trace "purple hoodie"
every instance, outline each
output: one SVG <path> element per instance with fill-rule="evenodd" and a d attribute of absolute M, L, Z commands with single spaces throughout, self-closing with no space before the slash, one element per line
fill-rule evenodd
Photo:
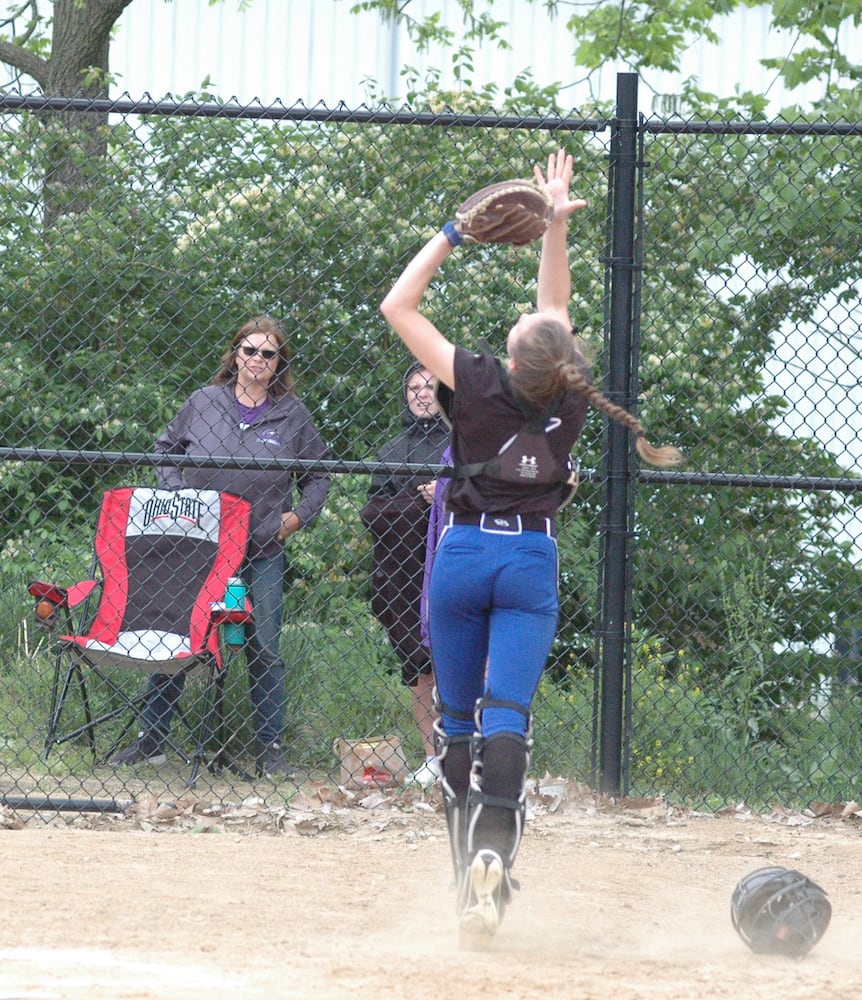
<path fill-rule="evenodd" d="M 153 451 L 169 455 L 220 456 L 233 458 L 322 460 L 330 457 L 305 405 L 295 397 L 286 394 L 277 400 L 250 426 L 241 422 L 233 385 L 208 385 L 192 393 L 156 442 Z M 319 472 L 287 472 L 279 470 L 178 467 L 165 466 L 156 469 L 158 485 L 167 489 L 178 489 L 184 486 L 215 489 L 235 494 L 252 503 L 250 557 L 273 556 L 284 550 L 284 543 L 278 540 L 282 512 L 294 510 L 305 529 L 322 510 L 329 488 L 330 476 Z"/>
<path fill-rule="evenodd" d="M 436 481 L 434 496 L 429 514 L 429 520 L 426 538 L 426 549 L 420 605 L 421 625 L 421 632 L 423 644 L 430 647 L 430 641 L 428 623 L 428 597 L 431 569 L 436 548 L 443 531 L 445 510 L 443 497 L 450 479 L 438 477 Z M 451 445 L 447 445 L 440 459 L 440 464 L 450 466 L 452 462 Z"/>

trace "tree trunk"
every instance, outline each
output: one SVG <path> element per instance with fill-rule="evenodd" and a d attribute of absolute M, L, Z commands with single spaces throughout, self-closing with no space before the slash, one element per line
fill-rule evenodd
<path fill-rule="evenodd" d="M 46 93 L 50 96 L 103 98 L 108 96 L 110 35 L 117 18 L 133 0 L 54 0 L 52 52 L 47 64 Z M 44 187 L 44 227 L 50 229 L 59 217 L 87 210 L 98 191 L 98 181 L 106 148 L 106 113 L 64 111 L 46 113 L 46 167 Z"/>

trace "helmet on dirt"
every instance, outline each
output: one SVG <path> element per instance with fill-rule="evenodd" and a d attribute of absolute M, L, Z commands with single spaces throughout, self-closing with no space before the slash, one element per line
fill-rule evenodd
<path fill-rule="evenodd" d="M 826 894 L 819 886 L 799 872 L 781 867 L 765 867 L 751 872 L 736 885 L 731 902 L 731 916 L 734 927 L 742 939 L 753 952 L 801 958 L 816 944 L 827 928 L 831 917 L 831 907 Z"/>

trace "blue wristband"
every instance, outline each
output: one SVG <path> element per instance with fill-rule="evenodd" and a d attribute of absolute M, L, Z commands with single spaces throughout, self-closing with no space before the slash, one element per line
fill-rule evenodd
<path fill-rule="evenodd" d="M 443 226 L 441 231 L 446 237 L 451 247 L 456 247 L 462 244 L 463 238 L 461 234 L 457 229 L 453 221 L 447 221 Z"/>

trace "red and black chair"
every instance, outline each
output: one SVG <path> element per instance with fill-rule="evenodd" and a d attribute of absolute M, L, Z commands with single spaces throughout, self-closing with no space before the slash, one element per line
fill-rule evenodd
<path fill-rule="evenodd" d="M 130 695 L 114 670 L 132 670 L 147 673 L 201 675 L 203 680 L 202 698 L 193 728 L 194 749 L 190 756 L 171 738 L 168 745 L 193 767 L 191 784 L 204 764 L 219 764 L 224 750 L 224 675 L 234 648 L 224 644 L 224 625 L 251 622 L 251 606 L 239 611 L 225 609 L 224 598 L 228 579 L 237 576 L 248 545 L 250 504 L 234 495 L 213 490 L 164 490 L 142 487 L 127 487 L 105 491 L 96 523 L 94 577 L 67 587 L 36 581 L 27 588 L 36 601 L 36 616 L 43 628 L 58 624 L 66 630 L 57 640 L 45 758 L 53 747 L 86 736 L 95 763 L 111 755 L 139 717 L 147 691 Z M 127 720 L 104 755 L 96 752 L 96 728 L 125 715 Z M 77 687 L 81 702 L 77 723 L 65 731 L 60 728 L 69 699 Z M 93 711 L 90 686 L 98 678 L 101 710 Z M 215 736 L 220 747 L 211 761 L 204 758 Z"/>

